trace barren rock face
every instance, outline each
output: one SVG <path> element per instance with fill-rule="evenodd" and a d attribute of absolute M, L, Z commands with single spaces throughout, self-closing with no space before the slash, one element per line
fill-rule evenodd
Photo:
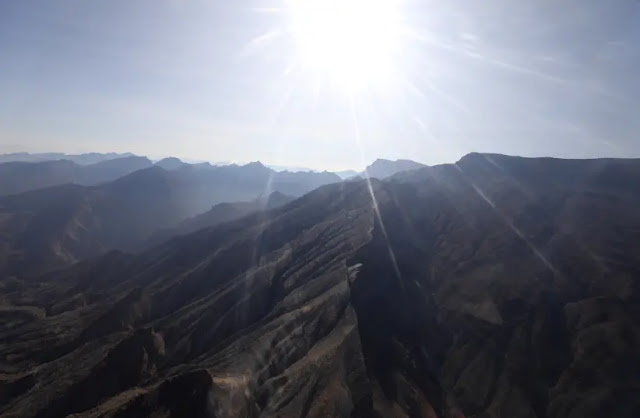
<path fill-rule="evenodd" d="M 0 367 L 0 413 L 9 416 L 77 416 L 352 417 L 640 417 L 639 311 L 637 278 L 640 271 L 640 180 L 640 164 L 634 161 L 571 161 L 516 158 L 475 154 L 455 164 L 400 173 L 388 181 L 354 182 L 324 186 L 282 207 L 186 235 L 137 255 L 113 253 L 32 279 L 1 280 Z"/>

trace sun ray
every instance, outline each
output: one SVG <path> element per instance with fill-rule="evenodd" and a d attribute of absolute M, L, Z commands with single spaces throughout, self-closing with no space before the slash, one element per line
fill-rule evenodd
<path fill-rule="evenodd" d="M 459 164 L 453 164 L 463 175 L 466 180 L 477 194 L 491 207 L 502 220 L 514 233 L 517 237 L 523 241 L 537 258 L 554 274 L 559 277 L 564 277 L 561 271 L 557 269 L 532 241 L 527 238 L 506 214 L 505 212 L 495 205 L 495 204 L 480 187 L 473 182 Z"/>
<path fill-rule="evenodd" d="M 265 52 L 266 47 L 274 43 L 282 34 L 282 29 L 276 28 L 268 31 L 249 40 L 242 50 L 240 54 L 242 56 L 250 56 L 255 54 L 258 52 Z"/>
<path fill-rule="evenodd" d="M 421 33 L 415 30 L 408 30 L 407 34 L 414 39 L 435 48 L 451 52 L 474 59 L 506 69 L 521 73 L 521 74 L 533 76 L 553 83 L 566 84 L 570 83 L 570 80 L 549 74 L 502 60 L 481 53 L 466 47 L 461 47 L 446 41 L 439 40 L 436 36 L 427 36 L 424 31 Z"/>
<path fill-rule="evenodd" d="M 381 214 L 376 196 L 372 184 L 371 179 L 365 168 L 364 173 L 365 180 L 372 203 L 374 213 L 387 247 L 389 256 L 393 266 L 395 275 L 402 290 L 405 291 L 405 289 L 400 271 L 395 254 L 390 242 Z M 354 129 L 354 137 L 361 155 L 361 160 L 364 164 L 364 156 L 362 150 L 361 134 L 353 94 L 349 94 L 349 103 Z"/>

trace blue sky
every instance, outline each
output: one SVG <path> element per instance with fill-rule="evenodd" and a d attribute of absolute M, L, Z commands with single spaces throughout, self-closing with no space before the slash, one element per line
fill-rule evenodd
<path fill-rule="evenodd" d="M 169 155 L 215 161 L 262 161 L 266 163 L 332 169 L 358 168 L 376 158 L 410 158 L 430 164 L 452 161 L 473 150 L 531 156 L 588 157 L 640 157 L 640 2 L 629 0 L 521 0 L 402 1 L 398 12 L 412 36 L 403 42 L 402 54 L 393 57 L 397 69 L 395 79 L 352 92 L 306 72 L 297 60 L 295 42 L 286 35 L 287 19 L 285 0 L 90 0 L 7 0 L 0 2 L 0 152 L 31 151 L 90 152 L 127 151 L 154 156 Z"/>

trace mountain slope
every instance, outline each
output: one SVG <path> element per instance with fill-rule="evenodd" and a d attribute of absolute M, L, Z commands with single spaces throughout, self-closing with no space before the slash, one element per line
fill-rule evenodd
<path fill-rule="evenodd" d="M 396 160 L 394 161 L 382 159 L 378 159 L 365 168 L 365 172 L 368 177 L 373 178 L 384 179 L 400 172 L 427 167 L 423 164 L 408 160 Z"/>
<path fill-rule="evenodd" d="M 640 336 L 637 277 L 640 270 L 640 200 L 638 189 L 639 160 L 564 161 L 472 154 L 453 165 L 436 166 L 400 174 L 387 181 L 357 181 L 324 186 L 280 208 L 183 236 L 136 256 L 115 253 L 28 281 L 2 282 L 3 318 L 0 328 L 0 368 L 4 400 L 0 412 L 10 416 L 61 416 L 82 412 L 84 416 L 147 416 L 157 412 L 169 416 L 186 416 L 521 417 L 635 417 L 639 414 Z"/>
<path fill-rule="evenodd" d="M 114 248 L 133 249 L 159 227 L 167 226 L 179 221 L 185 212 L 184 205 L 173 196 L 169 179 L 164 170 L 153 168 L 138 171 L 111 183 L 96 187 L 86 187 L 75 185 L 63 185 L 0 198 L 0 234 L 2 242 L 0 246 L 0 276 L 32 274 L 63 266 Z"/>
<path fill-rule="evenodd" d="M 151 161 L 145 157 L 130 156 L 122 158 L 112 159 L 89 165 L 82 166 L 76 170 L 76 176 L 73 182 L 83 185 L 96 185 L 115 180 L 126 175 L 145 168 L 151 167 Z"/>
<path fill-rule="evenodd" d="M 10 195 L 52 186 L 74 182 L 76 166 L 73 162 L 65 160 L 38 163 L 18 162 L 10 162 L 0 164 L 0 195 Z"/>
<path fill-rule="evenodd" d="M 144 247 L 151 234 L 159 229 L 174 227 L 184 219 L 201 213 L 220 203 L 254 199 L 270 190 L 293 193 L 296 197 L 338 177 L 321 173 L 275 173 L 258 163 L 246 165 L 202 169 L 191 166 L 169 171 L 156 166 L 134 172 L 115 181 L 94 187 L 63 185 L 0 198 L 0 276 L 42 273 L 48 269 L 63 266 L 114 249 L 133 251 Z M 98 175 L 109 171 L 109 165 L 119 160 L 113 160 L 101 164 L 107 165 Z M 235 218 L 235 214 L 222 215 L 218 212 L 214 217 L 219 215 L 228 220 Z M 245 214 L 252 211 L 245 209 Z"/>
<path fill-rule="evenodd" d="M 227 202 L 218 204 L 214 206 L 208 211 L 190 218 L 184 220 L 174 227 L 161 229 L 153 233 L 149 240 L 149 245 L 158 244 L 175 236 L 184 235 L 205 228 L 231 221 L 256 212 L 273 209 L 284 205 L 295 199 L 279 192 L 273 192 L 268 196 L 259 198 L 252 201 L 240 202 Z"/>
<path fill-rule="evenodd" d="M 80 165 L 68 160 L 47 161 L 34 163 L 30 162 L 12 162 L 0 164 L 0 196 L 15 194 L 65 184 L 95 185 L 111 181 L 140 169 L 151 167 L 151 162 L 146 158 L 133 156 L 108 160 L 89 165 Z"/>
<path fill-rule="evenodd" d="M 359 175 L 359 173 L 354 170 L 347 170 L 343 171 L 335 172 L 341 179 L 345 180 L 350 178 L 355 177 Z"/>
<path fill-rule="evenodd" d="M 156 162 L 155 165 L 160 167 L 166 170 L 172 170 L 188 166 L 188 164 L 175 157 L 168 157 Z"/>
<path fill-rule="evenodd" d="M 249 415 L 255 410 L 254 399 L 259 398 L 263 408 L 279 409 L 278 404 L 286 402 L 291 410 L 308 409 L 311 413 L 336 412 L 334 399 L 342 399 L 340 409 L 346 412 L 362 402 L 364 393 L 358 392 L 357 381 L 365 378 L 353 311 L 348 304 L 345 258 L 366 239 L 373 215 L 372 208 L 359 209 L 368 199 L 367 188 L 338 185 L 320 189 L 273 213 L 269 221 L 257 216 L 175 240 L 135 258 L 114 253 L 95 263 L 80 264 L 68 272 L 54 273 L 32 288 L 30 283 L 19 297 L 32 306 L 50 302 L 44 322 L 29 321 L 30 335 L 11 329 L 3 335 L 2 358 L 12 360 L 2 364 L 3 370 L 29 370 L 39 361 L 52 360 L 51 365 L 21 379 L 36 383 L 50 395 L 31 391 L 12 400 L 4 412 L 25 415 L 60 416 L 90 408 L 123 391 L 127 392 L 113 400 L 125 414 L 141 416 L 157 408 L 169 408 L 173 414 L 195 416 L 203 415 L 207 404 L 221 415 Z M 296 259 L 318 258 L 314 281 L 306 280 L 314 264 L 296 263 Z M 70 318 L 64 331 L 51 332 L 62 316 Z M 55 375 L 62 376 L 72 372 L 77 378 L 59 378 L 59 385 L 46 385 Z M 317 380 L 320 375 L 323 381 L 346 381 L 346 386 L 329 387 Z M 302 360 L 313 367 L 288 368 L 295 360 Z M 51 350 L 31 345 L 32 337 L 46 343 Z M 155 383 L 143 384 L 171 369 L 170 374 Z M 77 375 L 73 367 L 82 357 L 84 365 Z M 141 384 L 142 391 L 128 392 L 131 384 Z M 229 401 L 228 390 L 238 394 L 238 401 Z M 193 395 L 189 402 L 179 393 L 183 390 Z M 286 371 L 286 377 L 271 381 L 272 376 Z M 337 355 L 344 358 L 344 365 L 334 364 Z M 251 404 L 243 401 L 246 392 L 251 395 Z M 323 392 L 326 401 L 312 399 Z M 306 389 L 297 396 L 291 399 L 301 386 Z M 103 294 L 93 302 L 91 294 Z M 19 313 L 7 309 L 7 317 Z M 289 389 L 276 392 L 284 383 Z M 141 331 L 126 331 L 142 326 Z M 323 339 L 322 347 L 314 343 Z"/>

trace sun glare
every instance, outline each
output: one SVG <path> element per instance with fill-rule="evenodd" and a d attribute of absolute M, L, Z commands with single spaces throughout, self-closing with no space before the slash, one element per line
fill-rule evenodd
<path fill-rule="evenodd" d="M 331 79 L 350 88 L 357 88 L 387 81 L 392 77 L 399 46 L 400 25 L 398 0 L 288 0 L 288 8 L 290 19 L 290 27 L 302 65 L 308 70 Z"/>

